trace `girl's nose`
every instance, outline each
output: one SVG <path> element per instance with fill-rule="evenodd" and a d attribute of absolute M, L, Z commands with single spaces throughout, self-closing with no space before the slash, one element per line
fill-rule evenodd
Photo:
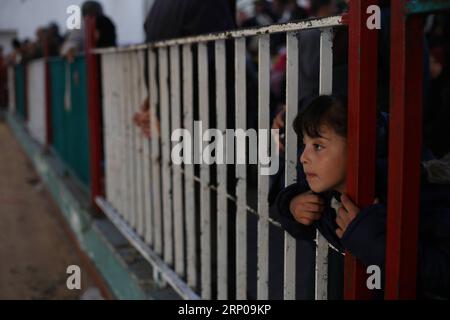
<path fill-rule="evenodd" d="M 307 163 L 308 161 L 307 148 L 305 147 L 300 157 L 300 163 L 303 164 Z"/>

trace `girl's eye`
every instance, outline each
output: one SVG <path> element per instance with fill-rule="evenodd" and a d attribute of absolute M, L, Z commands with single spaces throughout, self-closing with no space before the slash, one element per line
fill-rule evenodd
<path fill-rule="evenodd" d="M 318 144 L 315 144 L 313 145 L 315 150 L 318 151 L 322 150 L 324 147 L 322 145 Z"/>

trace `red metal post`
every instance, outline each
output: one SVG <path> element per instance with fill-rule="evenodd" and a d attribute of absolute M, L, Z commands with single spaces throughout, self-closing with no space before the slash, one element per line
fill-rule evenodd
<path fill-rule="evenodd" d="M 51 84 L 49 56 L 49 42 L 46 38 L 44 49 L 45 77 L 45 96 L 46 118 L 46 142 L 48 147 L 52 142 L 52 125 L 51 120 L 52 122 L 51 111 Z"/>
<path fill-rule="evenodd" d="M 99 65 L 98 58 L 91 50 L 96 47 L 96 21 L 95 17 L 87 16 L 85 19 L 85 54 L 87 70 L 88 94 L 89 137 L 90 159 L 91 194 L 91 204 L 100 212 L 95 202 L 95 198 L 102 195 L 101 178 L 101 150 L 102 146 L 101 135 L 101 116 L 99 70 Z"/>
<path fill-rule="evenodd" d="M 367 24 L 368 19 L 367 7 L 378 4 L 378 0 L 362 0 L 360 1 L 350 1 L 350 8 L 348 16 L 349 32 L 349 85 L 348 118 L 348 161 L 347 192 L 359 207 L 364 207 L 372 204 L 374 200 L 375 190 L 376 125 L 377 75 L 378 31 L 368 29 Z M 372 296 L 366 286 L 367 275 L 365 268 L 347 251 L 345 260 L 344 299 L 368 299 Z"/>
<path fill-rule="evenodd" d="M 391 1 L 391 95 L 390 118 L 389 163 L 388 207 L 387 230 L 386 267 L 386 282 L 385 299 L 412 299 L 416 297 L 416 286 L 418 243 L 419 202 L 420 188 L 420 166 L 422 139 L 423 72 L 423 28 L 422 17 L 416 15 L 407 17 L 405 8 L 407 0 Z"/>

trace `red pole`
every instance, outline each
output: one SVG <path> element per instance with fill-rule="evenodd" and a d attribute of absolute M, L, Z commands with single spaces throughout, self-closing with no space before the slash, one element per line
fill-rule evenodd
<path fill-rule="evenodd" d="M 389 154 L 388 210 L 387 225 L 386 272 L 386 282 L 385 299 L 414 299 L 416 295 L 417 262 L 420 183 L 420 166 L 422 139 L 423 69 L 423 25 L 421 16 L 406 16 L 405 11 L 406 0 L 391 1 L 392 14 L 391 23 L 391 94 Z"/>
<path fill-rule="evenodd" d="M 378 0 L 362 0 L 360 1 L 350 1 L 350 8 L 348 17 L 349 29 L 349 90 L 348 113 L 348 161 L 347 192 L 359 207 L 365 207 L 373 203 L 375 194 L 376 118 L 377 76 L 378 31 L 368 29 L 366 22 L 369 16 L 367 12 L 368 6 L 377 4 Z M 344 298 L 352 300 L 359 299 L 368 299 L 372 296 L 366 286 L 367 275 L 365 268 L 347 251 L 345 259 L 344 294 Z"/>
<path fill-rule="evenodd" d="M 45 76 L 45 95 L 46 117 L 46 142 L 48 147 L 52 142 L 52 127 L 51 120 L 52 122 L 51 111 L 51 83 L 49 57 L 49 44 L 48 39 L 46 39 L 44 49 Z"/>
<path fill-rule="evenodd" d="M 91 198 L 91 204 L 99 211 L 95 202 L 95 198 L 102 195 L 101 180 L 101 149 L 102 145 L 101 136 L 101 124 L 100 119 L 101 115 L 99 73 L 98 57 L 90 51 L 96 47 L 96 22 L 95 17 L 87 16 L 85 19 L 85 25 L 86 29 L 85 34 L 85 53 L 87 70 L 88 92 L 89 139 L 90 155 Z"/>

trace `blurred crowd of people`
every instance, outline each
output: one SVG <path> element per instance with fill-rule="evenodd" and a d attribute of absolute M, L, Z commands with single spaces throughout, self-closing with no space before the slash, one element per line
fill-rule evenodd
<path fill-rule="evenodd" d="M 24 63 L 47 56 L 53 57 L 56 56 L 63 56 L 71 59 L 76 55 L 82 52 L 84 45 L 84 25 L 82 24 L 80 29 L 68 30 L 65 34 L 61 34 L 59 27 L 54 21 L 46 26 L 42 26 L 37 29 L 35 33 L 35 39 L 31 39 L 27 38 L 22 40 L 16 38 L 12 40 L 12 52 L 7 56 L 3 58 L 6 64 L 13 64 Z M 107 47 L 116 45 L 116 33 L 115 26 L 111 19 L 104 15 L 102 5 L 96 1 L 85 1 L 82 5 L 81 10 L 83 21 L 86 16 L 96 16 L 96 29 L 97 47 Z"/>
<path fill-rule="evenodd" d="M 236 7 L 236 2 L 232 0 L 210 2 L 201 0 L 157 0 L 147 18 L 144 27 L 147 42 L 240 28 L 260 27 L 278 23 L 286 23 L 311 18 L 320 18 L 340 14 L 348 9 L 349 0 L 254 0 L 252 14 Z M 448 144 L 443 144 L 438 137 L 450 136 L 450 126 L 446 125 L 450 117 L 450 20 L 448 14 L 429 15 L 426 20 L 425 64 L 424 140 L 437 156 L 442 156 L 450 151 Z M 1 92 L 6 92 L 6 65 L 26 62 L 45 56 L 63 56 L 70 60 L 83 51 L 84 41 L 84 25 L 78 30 L 71 30 L 62 35 L 56 23 L 37 28 L 35 39 L 12 40 L 13 51 L 5 57 L 0 47 Z M 318 95 L 318 79 L 320 63 L 320 30 L 305 30 L 297 34 L 302 47 L 299 51 L 299 82 L 302 86 L 299 90 L 299 108 L 307 97 Z M 286 85 L 286 38 L 284 34 L 273 34 L 271 38 L 271 113 L 274 128 L 284 129 L 284 117 Z M 381 111 L 389 111 L 389 1 L 383 0 L 379 2 L 382 9 L 382 29 L 380 33 L 379 52 L 379 103 Z M 347 86 L 348 63 L 347 59 L 348 37 L 346 30 L 336 29 L 333 42 L 333 83 L 335 93 L 346 94 Z M 85 1 L 82 6 L 82 17 L 95 16 L 97 23 L 97 47 L 116 46 L 116 30 L 113 22 L 104 13 L 101 5 L 95 1 Z M 255 120 L 257 107 L 253 98 L 257 92 L 257 78 L 258 48 L 257 37 L 247 38 L 247 84 L 249 101 L 249 118 Z M 4 94 L 0 94 L 0 104 L 6 104 Z M 144 124 L 148 123 L 146 114 Z"/>
<path fill-rule="evenodd" d="M 72 62 L 75 56 L 83 53 L 85 37 L 84 22 L 84 17 L 93 16 L 96 18 L 96 29 L 95 34 L 97 48 L 116 46 L 116 29 L 114 24 L 111 19 L 104 14 L 101 4 L 96 1 L 85 1 L 81 6 L 82 21 L 81 28 L 67 31 L 63 36 L 57 24 L 52 22 L 46 26 L 42 26 L 37 29 L 35 33 L 35 39 L 31 39 L 27 38 L 22 40 L 16 38 L 11 41 L 12 50 L 8 55 L 4 55 L 4 50 L 0 45 L 0 108 L 6 107 L 8 99 L 7 86 L 7 66 L 30 62 L 35 59 L 39 59 L 45 56 L 50 57 L 56 57 L 61 56 Z"/>

